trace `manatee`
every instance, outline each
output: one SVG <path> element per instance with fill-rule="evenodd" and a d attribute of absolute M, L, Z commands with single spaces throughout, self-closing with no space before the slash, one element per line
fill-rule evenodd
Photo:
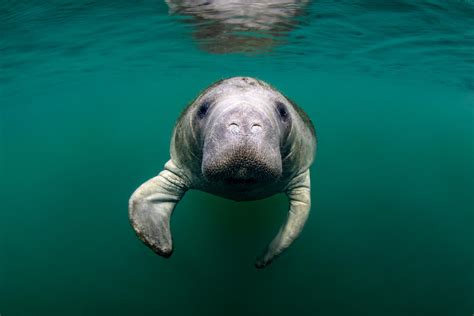
<path fill-rule="evenodd" d="M 265 198 L 280 193 L 285 193 L 289 200 L 289 209 L 287 217 L 276 236 L 257 259 L 255 264 L 257 268 L 263 268 L 290 246 L 301 233 L 310 212 L 310 167 L 314 159 L 317 141 L 314 126 L 309 118 L 302 109 L 272 86 L 263 81 L 248 77 L 234 77 L 216 82 L 205 90 L 183 111 L 174 128 L 170 148 L 170 159 L 158 175 L 142 184 L 132 195 L 129 201 L 129 217 L 131 224 L 139 238 L 158 255 L 169 258 L 173 251 L 173 243 L 170 228 L 170 219 L 174 209 L 187 190 L 195 189 L 237 201 L 245 201 Z"/>
<path fill-rule="evenodd" d="M 241 52 L 255 52 L 268 51 L 276 45 L 285 40 L 287 34 L 300 22 L 298 18 L 303 15 L 309 1 L 304 0 L 178 0 L 166 0 L 172 14 L 186 15 L 192 18 L 184 21 L 190 22 L 195 26 L 193 35 L 200 47 L 209 52 L 216 53 Z"/>

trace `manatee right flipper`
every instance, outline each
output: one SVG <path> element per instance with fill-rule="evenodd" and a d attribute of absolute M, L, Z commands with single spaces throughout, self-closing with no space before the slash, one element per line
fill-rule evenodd
<path fill-rule="evenodd" d="M 308 218 L 311 206 L 310 183 L 310 171 L 308 170 L 293 179 L 286 192 L 290 202 L 290 206 L 286 221 L 281 227 L 277 235 L 267 247 L 261 256 L 256 261 L 255 266 L 260 269 L 265 267 L 269 264 L 292 244 L 299 236 Z"/>
<path fill-rule="evenodd" d="M 129 201 L 129 218 L 131 224 L 138 236 L 148 247 L 161 256 L 167 258 L 171 256 L 173 249 L 172 238 L 170 228 L 170 219 L 173 211 L 176 205 L 181 199 L 189 186 L 180 169 L 170 160 L 165 164 L 165 168 L 155 177 L 142 184 L 133 194 Z"/>

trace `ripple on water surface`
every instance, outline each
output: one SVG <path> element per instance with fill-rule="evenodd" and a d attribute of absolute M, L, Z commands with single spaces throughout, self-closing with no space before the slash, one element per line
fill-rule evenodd
<path fill-rule="evenodd" d="M 474 31 L 472 24 L 474 17 L 474 4 L 470 1 L 389 1 L 274 1 L 270 4 L 255 1 L 250 4 L 216 1 L 180 1 L 168 0 L 161 2 L 154 1 L 130 2 L 88 1 L 76 2 L 54 1 L 45 2 L 23 1 L 1 1 L 0 6 L 0 82 L 11 83 L 23 77 L 97 71 L 104 69 L 118 71 L 144 67 L 156 70 L 177 71 L 198 67 L 202 69 L 219 67 L 224 70 L 235 70 L 235 60 L 281 69 L 305 69 L 338 72 L 359 71 L 376 75 L 411 76 L 470 88 L 474 86 Z M 226 59 L 222 54 L 231 55 Z"/>

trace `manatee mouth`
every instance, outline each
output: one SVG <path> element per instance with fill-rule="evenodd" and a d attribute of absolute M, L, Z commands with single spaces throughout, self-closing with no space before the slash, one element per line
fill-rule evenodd
<path fill-rule="evenodd" d="M 274 155 L 260 153 L 252 147 L 241 147 L 228 151 L 222 151 L 221 154 L 213 155 L 204 155 L 202 170 L 204 177 L 210 182 L 219 182 L 227 185 L 238 186 L 254 186 L 266 184 L 278 180 L 282 173 L 281 158 Z"/>
<path fill-rule="evenodd" d="M 258 183 L 258 179 L 254 178 L 242 179 L 230 177 L 228 178 L 223 179 L 224 182 L 231 185 L 254 185 Z"/>

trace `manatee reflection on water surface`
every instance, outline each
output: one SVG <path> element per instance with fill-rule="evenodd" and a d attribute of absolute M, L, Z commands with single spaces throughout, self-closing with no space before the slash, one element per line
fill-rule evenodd
<path fill-rule="evenodd" d="M 216 0 L 207 1 L 201 0 L 197 1 L 189 0 L 166 0 L 172 14 L 191 16 L 190 22 L 195 26 L 194 36 L 203 50 L 213 53 L 260 52 L 269 51 L 273 47 L 283 42 L 285 37 L 298 23 L 297 17 L 303 15 L 308 0 L 272 0 L 258 1 L 240 0 L 236 1 Z"/>

